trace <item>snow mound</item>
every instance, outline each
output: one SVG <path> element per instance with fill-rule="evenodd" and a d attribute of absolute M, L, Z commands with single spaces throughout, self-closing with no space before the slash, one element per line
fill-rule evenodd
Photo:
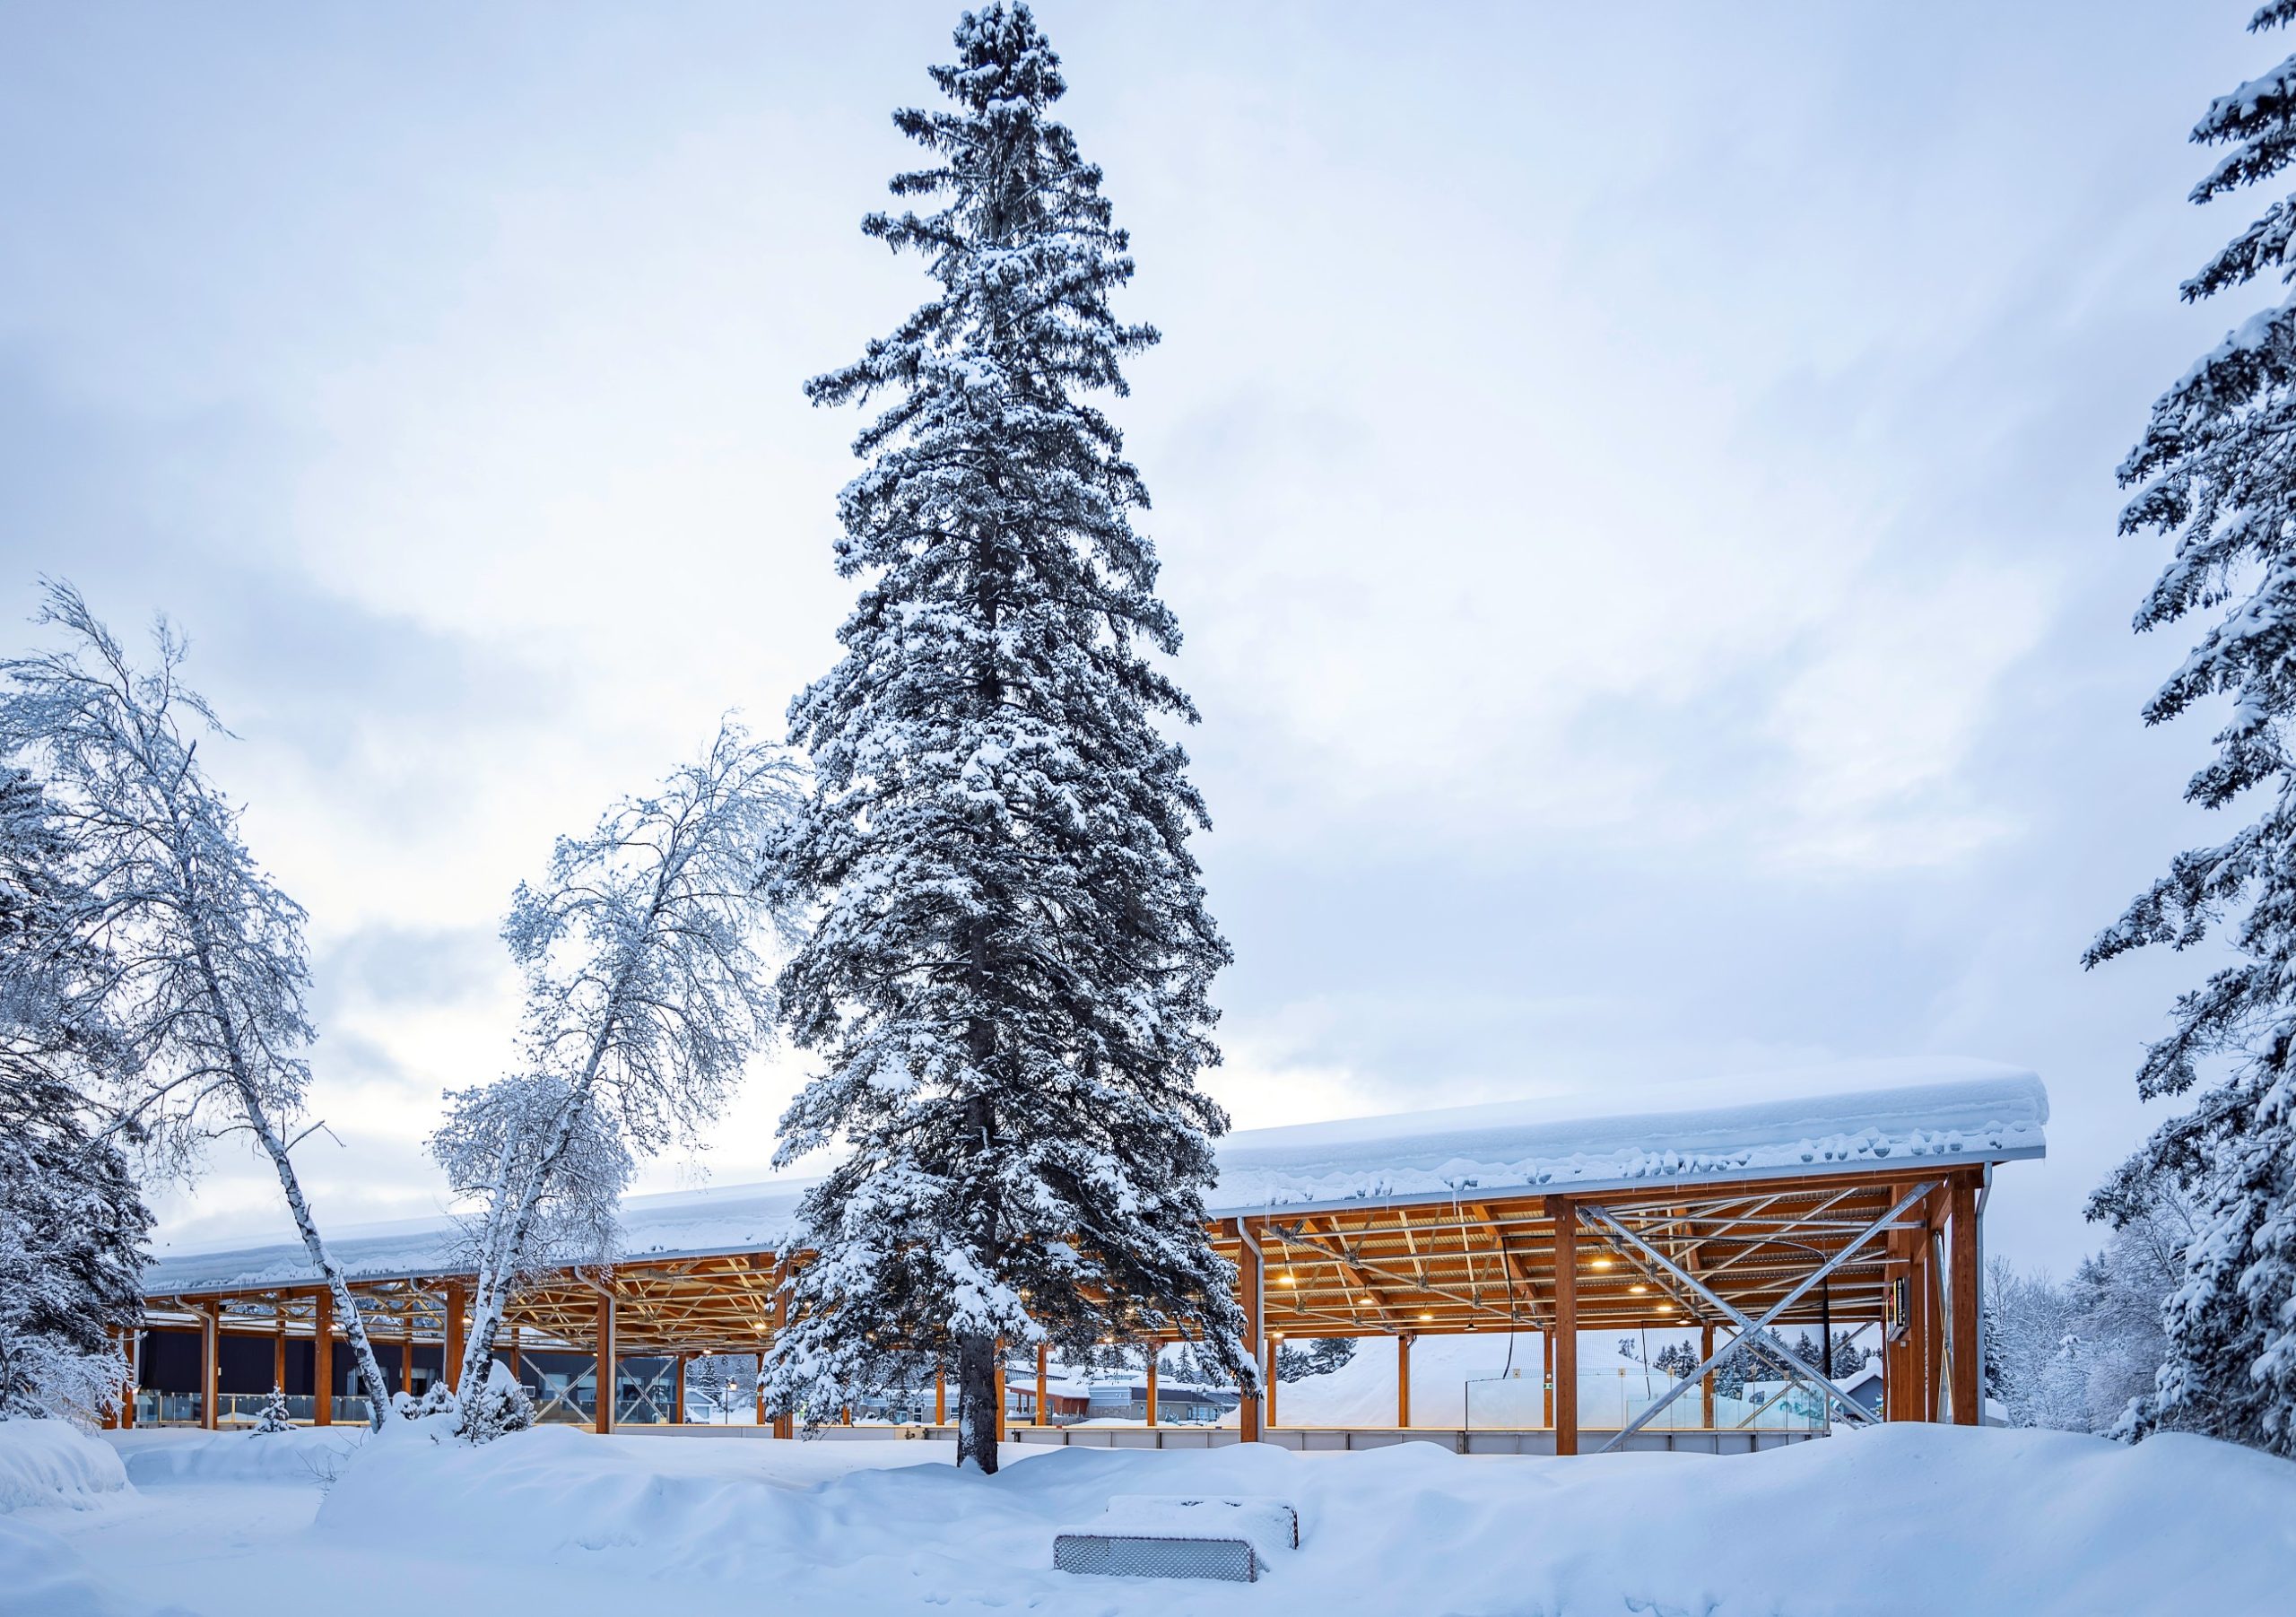
<path fill-rule="evenodd" d="M 34 1507 L 88 1508 L 127 1487 L 128 1479 L 117 1456 L 109 1447 L 67 1422 L 57 1420 L 11 1419 L 0 1421 L 0 1513 Z"/>
<path fill-rule="evenodd" d="M 299 1486 L 320 1486 L 339 1474 L 359 1451 L 367 1434 L 364 1426 L 346 1425 L 263 1434 L 163 1430 L 110 1432 L 104 1434 L 129 1481 L 141 1487 L 221 1482 Z"/>
<path fill-rule="evenodd" d="M 320 1505 L 314 1535 L 352 1551 L 545 1566 L 581 1575 L 770 1587 L 789 1609 L 872 1613 L 935 1602 L 1122 1614 L 1170 1611 L 1170 1586 L 1096 1578 L 1088 1591 L 1050 1567 L 1054 1529 L 1100 1516 L 1121 1494 L 1281 1498 L 1299 1505 L 1302 1546 L 1270 1562 L 1261 1588 L 1190 1586 L 1189 1612 L 1696 1612 L 1717 1617 L 1953 1611 L 2020 1614 L 2279 1611 L 2296 1567 L 2296 1464 L 2175 1434 L 2130 1448 L 2074 1434 L 1906 1425 L 1730 1458 L 1657 1453 L 1570 1459 L 1466 1457 L 1423 1442 L 1354 1454 L 1301 1456 L 1261 1444 L 1197 1452 L 1018 1448 L 994 1479 L 955 1468 L 935 1442 L 738 1443 L 616 1439 L 546 1428 L 483 1445 L 374 1444 Z"/>

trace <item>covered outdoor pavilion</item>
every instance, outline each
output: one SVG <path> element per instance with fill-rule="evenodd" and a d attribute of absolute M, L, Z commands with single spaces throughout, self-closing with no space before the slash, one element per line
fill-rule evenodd
<path fill-rule="evenodd" d="M 1010 1430 L 1020 1440 L 1148 1443 L 1269 1439 L 1312 1448 L 1446 1435 L 1412 1425 L 1411 1343 L 1458 1332 L 1536 1333 L 1544 1344 L 1537 1419 L 1452 1432 L 1458 1447 L 1571 1454 L 1603 1447 L 1751 1447 L 1759 1437 L 1717 1422 L 1714 1361 L 1736 1338 L 1807 1327 L 1879 1326 L 1884 1337 L 1884 1419 L 1979 1422 L 1984 1207 L 1999 1165 L 2043 1155 L 2047 1093 L 2033 1075 L 1982 1063 L 1882 1063 L 1800 1077 L 1791 1098 L 1687 1111 L 1573 1118 L 1528 1101 L 1237 1133 L 1222 1141 L 1209 1239 L 1237 1266 L 1240 1300 L 1265 1366 L 1288 1338 L 1389 1337 L 1396 1341 L 1397 1413 L 1394 1428 L 1317 1429 L 1286 1425 L 1276 1378 L 1224 1429 L 1158 1427 L 1152 1355 L 1146 1421 L 1137 1431 L 1038 1426 Z M 604 1269 L 561 1272 L 518 1297 L 497 1352 L 562 1417 L 607 1430 L 682 1421 L 686 1363 L 700 1355 L 758 1353 L 783 1320 L 778 1285 L 795 1250 L 799 1181 L 631 1199 L 622 1259 Z M 300 1245 L 165 1256 L 152 1266 L 136 1362 L 145 1418 L 211 1427 L 252 1413 L 274 1383 L 288 1390 L 295 1414 L 320 1424 L 345 1418 L 347 1355 Z M 460 1360 L 469 1276 L 452 1261 L 453 1226 L 441 1219 L 361 1231 L 334 1243 L 385 1367 L 410 1392 Z M 1597 1430 L 1581 1430 L 1579 1334 L 1648 1328 L 1697 1333 L 1700 1369 Z M 1852 1424 L 1868 1417 L 1809 1364 L 1788 1367 L 1806 1401 Z M 791 1416 L 757 1408 L 755 1427 L 706 1430 L 792 1436 Z M 585 1367 L 593 1374 L 587 1413 L 578 1391 Z M 1040 1352 L 1035 1409 L 1047 1408 Z M 951 1413 L 936 1386 L 934 1425 Z"/>

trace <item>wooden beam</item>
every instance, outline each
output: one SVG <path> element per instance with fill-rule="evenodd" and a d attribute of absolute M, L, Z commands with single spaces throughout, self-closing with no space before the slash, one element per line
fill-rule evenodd
<path fill-rule="evenodd" d="M 1568 1198 L 1555 1197 L 1549 1204 L 1554 1221 L 1555 1256 L 1554 1280 L 1555 1347 L 1552 1382 L 1555 1393 L 1552 1423 L 1555 1452 L 1559 1456 L 1578 1453 L 1577 1352 L 1578 1346 L 1577 1221 Z"/>
<path fill-rule="evenodd" d="M 1953 1184 L 1951 1195 L 1950 1239 L 1952 1353 L 1952 1412 L 1954 1423 L 1971 1426 L 1982 1424 L 1979 1383 L 1979 1300 L 1975 1187 L 1965 1178 Z"/>
<path fill-rule="evenodd" d="M 331 1290 L 322 1287 L 315 1292 L 314 1303 L 314 1425 L 323 1427 L 332 1425 L 333 1341 L 333 1299 Z"/>
<path fill-rule="evenodd" d="M 1407 1430 L 1411 1424 L 1411 1350 L 1413 1338 L 1407 1334 L 1396 1336 L 1397 1367 L 1397 1427 Z"/>

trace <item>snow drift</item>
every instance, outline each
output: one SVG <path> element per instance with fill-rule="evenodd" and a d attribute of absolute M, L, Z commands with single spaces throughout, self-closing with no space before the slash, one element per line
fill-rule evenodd
<path fill-rule="evenodd" d="M 49 1419 L 0 1420 L 0 1513 L 36 1507 L 88 1508 L 105 1495 L 117 1493 L 127 1487 L 127 1476 L 114 1449 L 65 1421 Z"/>
<path fill-rule="evenodd" d="M 1278 1497 L 1300 1508 L 1304 1541 L 1252 1587 L 1187 1587 L 1188 1611 L 1465 1612 L 1781 1613 L 2259 1612 L 2280 1609 L 2296 1569 L 2296 1465 L 2197 1439 L 2166 1435 L 2133 1448 L 2071 1434 L 1899 1425 L 1745 1457 L 1634 1455 L 1561 1460 L 1467 1458 L 1421 1443 L 1355 1455 L 1300 1456 L 1263 1445 L 1192 1452 L 1014 1449 L 995 1479 L 956 1470 L 941 1443 L 727 1444 L 535 1430 L 478 1448 L 387 1439 L 370 1445 L 320 1507 L 316 1531 L 352 1552 L 422 1544 L 426 1554 L 591 1569 L 598 1576 L 770 1587 L 790 1608 L 872 1613 L 944 1602 L 1144 1614 L 1172 1609 L 1173 1586 L 1115 1579 L 1074 1580 L 1050 1569 L 1054 1529 L 1097 1516 L 1117 1494 L 1185 1492 Z"/>

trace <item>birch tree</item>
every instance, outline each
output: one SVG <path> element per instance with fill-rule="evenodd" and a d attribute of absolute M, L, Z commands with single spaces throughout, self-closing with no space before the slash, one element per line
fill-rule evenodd
<path fill-rule="evenodd" d="M 775 924 L 762 864 L 802 796 L 802 774 L 791 761 L 726 720 L 700 762 L 677 769 L 653 794 L 614 804 L 588 834 L 558 840 L 543 882 L 517 889 L 501 935 L 524 977 L 526 1003 L 518 1070 L 494 1083 L 455 1094 L 431 1151 L 467 1204 L 477 1282 L 459 1386 L 479 1386 L 507 1308 L 523 1279 L 539 1267 L 610 1256 L 620 1195 L 638 1159 L 696 1138 L 734 1094 L 749 1060 L 770 1038 L 775 1012 L 770 968 L 760 951 Z"/>
<path fill-rule="evenodd" d="M 139 668 L 69 583 L 48 583 L 39 621 L 62 631 L 61 648 L 0 663 L 0 745 L 41 780 L 58 830 L 71 845 L 90 907 L 90 930 L 109 951 L 100 993 L 107 1022 L 122 1045 L 115 1111 L 169 1169 L 189 1172 L 204 1142 L 221 1134 L 246 1133 L 272 1164 L 307 1255 L 328 1288 L 378 1426 L 387 1413 L 384 1378 L 341 1268 L 327 1248 L 295 1169 L 292 1150 L 314 1126 L 303 1126 L 310 1082 L 305 913 L 258 865 L 241 837 L 239 811 L 208 778 L 197 752 L 200 737 L 228 735 L 207 701 L 181 682 L 187 645 L 162 617 L 153 627 L 154 662 Z"/>

